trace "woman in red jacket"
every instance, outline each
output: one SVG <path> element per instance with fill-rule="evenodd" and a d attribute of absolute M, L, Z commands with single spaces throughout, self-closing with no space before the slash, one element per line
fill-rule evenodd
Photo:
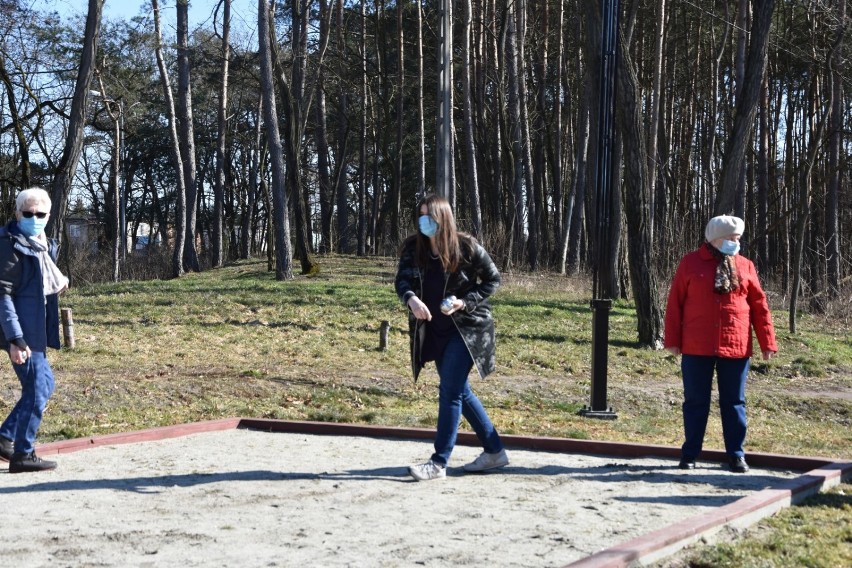
<path fill-rule="evenodd" d="M 770 359 L 777 350 L 771 314 L 753 263 L 739 254 L 739 241 L 744 229 L 744 221 L 737 217 L 724 215 L 711 218 L 705 229 L 706 242 L 698 249 L 684 256 L 676 271 L 667 302 L 664 345 L 673 355 L 680 355 L 684 389 L 683 413 L 685 436 L 679 468 L 694 469 L 696 459 L 701 452 L 710 408 L 713 373 L 717 375 L 720 409 L 725 447 L 732 471 L 740 473 L 748 472 L 743 446 L 747 428 L 745 394 L 745 386 L 752 354 L 752 327 L 756 333 L 764 360 Z"/>

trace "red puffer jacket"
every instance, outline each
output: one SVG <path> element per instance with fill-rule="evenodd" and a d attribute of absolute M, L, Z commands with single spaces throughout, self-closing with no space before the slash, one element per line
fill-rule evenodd
<path fill-rule="evenodd" d="M 718 262 L 704 244 L 697 250 L 688 254 L 682 259 L 674 277 L 668 299 L 665 320 L 664 347 L 678 347 L 682 353 L 689 355 L 743 358 L 752 356 L 752 326 L 755 331 L 762 351 L 777 352 L 774 329 L 765 294 L 759 282 L 755 268 L 751 261 L 739 255 L 735 256 L 737 274 L 740 281 L 739 287 L 731 293 L 719 294 L 714 291 L 714 280 Z"/>

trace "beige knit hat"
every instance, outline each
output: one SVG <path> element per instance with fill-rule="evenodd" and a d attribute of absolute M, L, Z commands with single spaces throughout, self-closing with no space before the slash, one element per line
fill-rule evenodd
<path fill-rule="evenodd" d="M 707 241 L 712 241 L 717 239 L 726 237 L 732 234 L 737 234 L 742 235 L 744 231 L 744 221 L 738 217 L 725 215 L 713 217 L 707 224 L 705 231 L 705 237 Z"/>

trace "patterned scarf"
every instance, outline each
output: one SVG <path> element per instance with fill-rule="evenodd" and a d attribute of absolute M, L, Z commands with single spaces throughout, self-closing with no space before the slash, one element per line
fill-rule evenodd
<path fill-rule="evenodd" d="M 739 285 L 739 279 L 736 270 L 734 256 L 726 255 L 722 253 L 708 242 L 704 244 L 718 262 L 716 269 L 714 283 L 714 291 L 719 294 L 726 294 L 736 289 Z"/>

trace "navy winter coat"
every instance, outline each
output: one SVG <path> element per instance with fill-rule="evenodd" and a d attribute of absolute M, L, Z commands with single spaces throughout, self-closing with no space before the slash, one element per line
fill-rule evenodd
<path fill-rule="evenodd" d="M 7 350 L 11 341 L 22 338 L 32 351 L 45 352 L 47 347 L 60 348 L 58 294 L 52 294 L 45 297 L 41 265 L 36 251 L 32 249 L 27 238 L 20 233 L 16 221 L 12 220 L 4 227 L 0 227 L 0 329 L 3 333 L 0 337 L 0 347 Z M 48 252 L 55 262 L 59 246 L 54 239 L 48 239 Z"/>

